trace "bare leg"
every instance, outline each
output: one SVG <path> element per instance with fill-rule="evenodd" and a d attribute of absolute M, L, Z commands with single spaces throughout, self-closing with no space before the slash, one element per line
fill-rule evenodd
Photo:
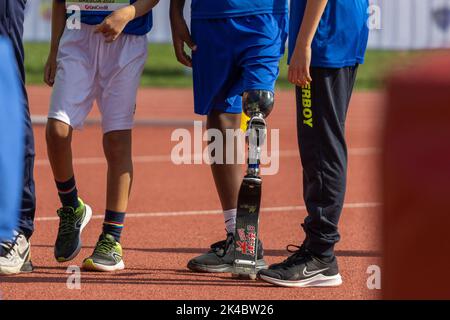
<path fill-rule="evenodd" d="M 224 137 L 223 152 L 224 159 L 223 160 L 223 164 L 212 164 L 211 168 L 217 191 L 224 211 L 236 208 L 237 204 L 239 190 L 242 178 L 242 169 L 241 165 L 234 162 L 234 164 L 226 164 L 225 159 L 227 147 L 233 147 L 231 146 L 227 146 L 226 138 L 226 129 L 233 129 L 235 130 L 240 128 L 241 116 L 240 114 L 230 114 L 213 111 L 207 118 L 207 129 L 217 129 L 221 131 Z M 237 141 L 234 142 L 234 155 L 237 155 Z"/>
<path fill-rule="evenodd" d="M 107 186 L 107 192 L 106 209 L 118 212 L 126 212 L 133 178 L 132 149 L 132 134 L 131 130 L 107 132 L 103 138 L 103 146 L 105 155 L 108 163 Z"/>
<path fill-rule="evenodd" d="M 49 119 L 46 128 L 46 136 L 48 157 L 50 162 L 54 177 L 56 181 L 66 181 L 74 176 L 72 161 L 72 149 L 71 151 L 72 133 L 73 129 L 67 124 L 55 119 Z"/>

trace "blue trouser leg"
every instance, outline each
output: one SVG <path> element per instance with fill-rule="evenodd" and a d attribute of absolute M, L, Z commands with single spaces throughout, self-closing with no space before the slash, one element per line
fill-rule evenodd
<path fill-rule="evenodd" d="M 24 151 L 23 144 L 23 128 L 24 124 L 22 119 L 21 98 L 22 94 L 20 86 L 20 82 L 15 67 L 14 57 L 10 46 L 10 42 L 2 37 L 0 37 L 0 59 L 3 63 L 0 64 L 0 170 L 0 241 L 10 240 L 13 236 L 13 230 L 17 230 L 23 175 L 23 155 Z M 0 247 L 0 252 L 3 252 L 2 247 Z"/>
<path fill-rule="evenodd" d="M 34 139 L 25 85 L 24 52 L 22 40 L 25 5 L 25 0 L 19 0 L 9 1 L 7 0 L 0 0 L 0 35 L 9 38 L 13 46 L 17 64 L 17 69 L 20 76 L 21 83 L 24 99 L 22 102 L 23 108 L 23 114 L 25 125 L 25 158 L 24 177 L 21 209 L 19 223 L 19 228 L 28 238 L 32 235 L 34 228 L 34 219 L 36 203 L 35 196 L 35 190 L 33 174 L 35 150 L 34 149 Z"/>

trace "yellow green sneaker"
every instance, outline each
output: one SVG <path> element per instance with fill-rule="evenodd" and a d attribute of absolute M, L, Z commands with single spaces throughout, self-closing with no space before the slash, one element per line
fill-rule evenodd
<path fill-rule="evenodd" d="M 116 241 L 112 235 L 103 233 L 99 239 L 92 255 L 83 261 L 83 270 L 94 271 L 109 272 L 113 271 L 122 270 L 125 268 L 124 262 L 122 258 L 122 248 L 119 242 Z"/>
<path fill-rule="evenodd" d="M 55 259 L 59 262 L 65 262 L 74 259 L 80 252 L 82 244 L 81 237 L 81 233 L 92 217 L 92 209 L 79 198 L 79 207 L 75 209 L 71 207 L 64 207 L 56 210 L 60 220 L 57 238 L 55 243 L 54 252 Z"/>

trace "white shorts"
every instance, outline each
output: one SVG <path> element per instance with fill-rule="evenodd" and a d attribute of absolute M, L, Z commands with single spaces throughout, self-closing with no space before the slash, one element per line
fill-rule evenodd
<path fill-rule="evenodd" d="M 102 116 L 102 127 L 104 133 L 119 130 L 128 130 L 132 128 L 136 103 L 136 97 L 141 75 L 147 58 L 147 36 L 139 36 L 122 34 L 112 43 L 106 43 L 102 34 L 94 32 L 95 26 L 83 24 L 80 30 L 70 30 L 66 28 L 60 42 L 57 59 L 57 69 L 48 118 L 56 119 L 68 124 L 75 129 L 81 129 L 87 116 L 92 108 L 94 100 L 96 100 Z"/>

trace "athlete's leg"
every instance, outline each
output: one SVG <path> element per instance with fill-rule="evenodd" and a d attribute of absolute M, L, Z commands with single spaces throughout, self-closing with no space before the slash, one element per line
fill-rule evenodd
<path fill-rule="evenodd" d="M 133 171 L 132 156 L 132 130 L 136 105 L 136 98 L 142 72 L 147 58 L 147 41 L 145 36 L 138 37 L 127 35 L 123 35 L 112 44 L 101 44 L 101 50 L 105 58 L 100 58 L 99 84 L 102 92 L 98 98 L 99 107 L 102 114 L 103 138 L 104 153 L 108 164 L 106 205 L 105 218 L 103 232 L 114 236 L 115 240 L 119 243 L 131 188 Z"/>
<path fill-rule="evenodd" d="M 193 54 L 194 84 L 194 97 L 196 112 L 202 114 L 208 114 L 208 122 L 207 127 L 222 130 L 227 127 L 234 129 L 239 129 L 243 102 L 250 106 L 249 92 L 253 90 L 266 89 L 272 92 L 278 72 L 278 62 L 284 52 L 284 30 L 278 30 L 277 24 L 267 27 L 266 17 L 250 16 L 252 17 L 209 20 L 192 20 L 193 38 L 199 49 Z M 188 265 L 191 270 L 207 272 L 229 272 L 233 271 L 234 253 L 234 230 L 236 215 L 237 200 L 243 175 L 243 167 L 239 165 L 213 165 L 212 169 L 214 178 L 226 219 L 233 218 L 234 224 L 226 224 L 227 234 L 227 239 L 213 244 L 210 251 L 191 260 Z M 258 267 L 264 267 L 266 262 L 262 259 L 263 251 L 261 247 L 258 256 Z M 262 36 L 262 31 L 267 31 L 270 35 Z M 225 141 L 224 146 L 224 153 L 229 146 Z M 243 93 L 245 100 L 240 98 Z M 225 116 L 221 114 L 236 114 Z"/>
<path fill-rule="evenodd" d="M 235 157 L 231 163 L 227 164 L 226 154 L 230 154 L 237 155 L 238 149 L 238 141 L 236 136 L 233 141 L 227 141 L 226 136 L 227 138 L 226 130 L 239 130 L 241 122 L 241 114 L 224 113 L 220 111 L 214 110 L 207 116 L 207 129 L 218 129 L 222 134 L 223 140 L 222 151 L 223 159 L 218 159 L 220 163 L 212 163 L 211 168 L 214 180 L 221 204 L 224 211 L 236 208 L 238 194 L 242 176 L 242 165 L 238 164 Z M 226 230 L 229 232 L 234 232 L 234 230 Z"/>
<path fill-rule="evenodd" d="M 115 212 L 126 212 L 128 204 L 128 200 L 131 188 L 133 175 L 132 152 L 132 134 L 131 130 L 124 130 L 120 131 L 114 131 L 106 133 L 103 137 L 103 143 L 104 153 L 108 163 L 107 186 L 106 209 Z"/>
<path fill-rule="evenodd" d="M 82 128 L 84 121 L 91 109 L 95 95 L 96 45 L 91 40 L 92 29 L 84 25 L 80 30 L 65 30 L 59 45 L 58 56 L 58 67 L 55 79 L 49 113 L 46 134 L 48 154 L 62 207 L 57 211 L 60 221 L 54 252 L 56 260 L 60 262 L 68 261 L 76 257 L 81 249 L 81 232 L 89 221 L 92 214 L 92 209 L 79 198 L 73 170 L 71 145 L 73 129 Z"/>
<path fill-rule="evenodd" d="M 242 106 L 240 96 L 241 92 L 238 87 L 234 91 L 236 84 L 241 82 L 239 69 L 236 65 L 233 53 L 234 49 L 233 41 L 230 36 L 233 30 L 228 19 L 192 19 L 191 24 L 192 37 L 198 48 L 193 54 L 193 76 L 195 113 L 207 116 L 207 129 L 215 129 L 221 132 L 223 140 L 221 147 L 222 159 L 218 153 L 213 155 L 217 162 L 211 164 L 211 170 L 223 211 L 227 235 L 227 239 L 213 244 L 208 252 L 193 258 L 188 263 L 188 268 L 194 271 L 207 272 L 231 272 L 232 260 L 232 255 L 228 254 L 232 237 L 235 227 L 237 198 L 242 175 L 242 167 L 235 162 L 227 161 L 227 149 L 231 149 L 228 153 L 237 155 L 237 142 L 233 147 L 231 141 L 226 141 L 226 129 L 239 130 L 240 126 Z"/>
<path fill-rule="evenodd" d="M 76 186 L 72 162 L 72 151 L 71 147 L 72 133 L 73 129 L 67 124 L 61 121 L 54 119 L 49 119 L 46 128 L 46 135 L 48 155 L 62 207 L 58 212 L 60 219 L 60 224 L 54 252 L 57 262 L 63 262 L 71 260 L 76 257 L 81 248 L 81 231 L 89 221 L 92 214 L 90 207 L 84 204 L 82 200 L 78 198 L 78 192 Z"/>
<path fill-rule="evenodd" d="M 306 234 L 305 247 L 317 256 L 324 259 L 334 259 L 334 246 L 339 240 L 338 224 L 343 206 L 346 188 L 347 166 L 347 147 L 345 137 L 345 121 L 352 91 L 356 76 L 357 66 L 338 69 L 312 68 L 312 75 L 315 80 L 309 85 L 302 88 L 297 87 L 297 121 L 299 146 L 303 169 L 304 198 L 308 213 L 303 226 Z"/>
<path fill-rule="evenodd" d="M 312 286 L 339 286 L 342 282 L 339 270 L 337 260 L 334 254 L 334 246 L 339 240 L 338 224 L 343 206 L 346 186 L 347 162 L 347 148 L 345 138 L 345 120 L 356 75 L 357 66 L 339 69 L 311 68 L 312 83 L 301 88 L 297 86 L 297 118 L 299 146 L 303 169 L 303 175 L 304 197 L 308 213 L 303 226 L 306 234 L 306 238 L 299 250 L 282 263 L 270 266 L 269 270 L 260 272 L 261 279 L 271 283 L 283 286 L 305 287 Z"/>
<path fill-rule="evenodd" d="M 114 131 L 106 132 L 103 137 L 103 147 L 108 166 L 107 179 L 107 191 L 105 217 L 102 232 L 92 255 L 87 258 L 83 261 L 83 269 L 88 270 L 101 271 L 106 272 L 124 269 L 123 252 L 120 243 L 120 239 L 128 203 L 131 187 L 133 174 L 132 155 L 132 130 L 116 130 Z"/>
<path fill-rule="evenodd" d="M 63 192 L 73 188 L 68 182 L 74 176 L 71 145 L 73 129 L 81 129 L 85 120 L 91 109 L 95 98 L 96 88 L 95 83 L 97 54 L 96 49 L 96 43 L 92 41 L 91 33 L 94 29 L 85 25 L 79 30 L 72 30 L 66 29 L 60 41 L 57 60 L 58 65 L 51 100 L 46 133 L 48 155 L 58 190 Z M 68 206 L 76 207 L 76 203 L 67 202 L 61 198 L 63 207 Z M 67 190 L 61 190 L 58 184 L 67 185 Z"/>
<path fill-rule="evenodd" d="M 241 48 L 242 52 L 239 57 L 239 64 L 242 68 L 243 88 L 243 110 L 250 119 L 248 123 L 248 164 L 246 174 L 242 183 L 239 199 L 237 218 L 236 250 L 233 274 L 248 275 L 253 278 L 259 269 L 263 269 L 267 266 L 257 262 L 264 262 L 262 245 L 258 228 L 261 199 L 261 182 L 260 171 L 261 149 L 265 142 L 267 129 L 266 119 L 274 108 L 274 95 L 275 83 L 279 73 L 279 62 L 284 52 L 284 45 L 286 38 L 286 16 L 266 14 L 236 21 L 243 24 L 241 37 L 251 44 Z M 265 37 L 260 36 L 261 31 L 265 31 Z M 251 263 L 255 262 L 256 258 L 256 269 Z"/>
<path fill-rule="evenodd" d="M 211 169 L 218 194 L 224 211 L 226 230 L 228 235 L 226 241 L 220 241 L 212 245 L 210 251 L 205 254 L 196 257 L 190 260 L 188 264 L 188 268 L 194 271 L 205 272 L 232 272 L 234 257 L 234 236 L 236 221 L 236 210 L 240 186 L 242 182 L 243 172 L 243 167 L 238 161 L 238 154 L 242 150 L 238 150 L 239 142 L 236 134 L 234 141 L 227 141 L 227 137 L 226 130 L 240 130 L 241 120 L 241 114 L 225 113 L 221 111 L 215 110 L 208 115 L 207 122 L 207 129 L 218 129 L 223 134 L 223 159 L 216 158 L 220 163 L 215 163 L 211 164 Z M 259 269 L 266 266 L 263 257 L 262 245 L 259 241 L 257 268 Z M 235 155 L 232 163 L 226 164 L 226 153 Z"/>
<path fill-rule="evenodd" d="M 243 111 L 248 118 L 249 118 L 247 127 L 248 133 L 248 162 L 247 166 L 246 179 L 251 177 L 251 180 L 255 178 L 259 180 L 260 172 L 261 148 L 265 143 L 267 132 L 267 128 L 266 119 L 274 108 L 274 95 L 272 91 L 264 90 L 249 90 L 243 93 Z"/>
<path fill-rule="evenodd" d="M 227 129 L 236 130 L 240 127 L 242 105 L 240 96 L 242 92 L 240 87 L 241 81 L 241 70 L 237 67 L 233 53 L 233 40 L 229 37 L 231 25 L 230 21 L 221 19 L 204 21 L 193 19 L 191 25 L 193 39 L 200 49 L 193 54 L 193 70 L 195 110 L 197 114 L 207 115 L 207 129 L 218 129 L 225 139 Z M 216 187 L 224 213 L 225 225 L 227 233 L 234 233 L 237 197 L 242 171 L 236 160 L 237 148 L 237 138 L 233 141 L 223 141 L 222 150 L 223 159 L 218 159 L 220 163 L 212 163 L 211 168 Z M 229 154 L 234 154 L 236 159 L 228 159 L 229 164 L 226 164 L 227 148 Z"/>
<path fill-rule="evenodd" d="M 112 43 L 100 43 L 100 51 L 98 81 L 100 93 L 97 99 L 102 116 L 102 125 L 104 134 L 103 141 L 104 153 L 108 163 L 107 184 L 107 199 L 103 229 L 93 253 L 83 261 L 83 268 L 88 270 L 103 271 L 114 271 L 124 269 L 123 253 L 120 241 L 131 188 L 133 171 L 132 158 L 132 131 L 136 102 L 136 98 L 141 76 L 147 57 L 147 39 L 144 35 L 139 37 L 124 34 Z"/>
<path fill-rule="evenodd" d="M 274 95 L 273 91 L 269 90 L 259 90 L 252 89 L 254 90 L 248 90 L 244 92 L 243 97 L 243 110 L 246 115 L 250 118 L 254 116 L 260 116 L 264 118 L 268 117 L 272 111 L 274 106 Z"/>
<path fill-rule="evenodd" d="M 61 121 L 54 119 L 49 119 L 46 128 L 46 136 L 48 156 L 55 180 L 61 182 L 69 180 L 74 174 L 72 162 L 72 151 L 71 147 L 72 135 L 73 130 L 71 126 Z"/>

